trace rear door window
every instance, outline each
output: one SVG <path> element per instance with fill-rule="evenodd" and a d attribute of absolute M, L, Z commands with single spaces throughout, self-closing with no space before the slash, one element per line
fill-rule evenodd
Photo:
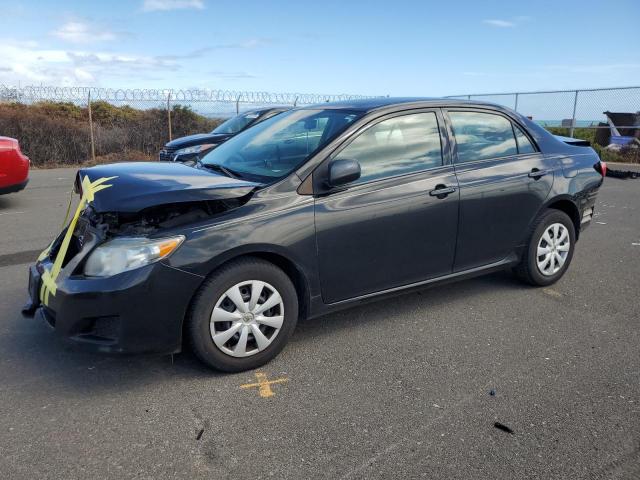
<path fill-rule="evenodd" d="M 492 158 L 496 158 L 518 154 L 518 149 L 511 122 L 503 116 L 480 112 L 450 111 L 449 114 L 457 147 L 457 163 L 462 163 Z"/>

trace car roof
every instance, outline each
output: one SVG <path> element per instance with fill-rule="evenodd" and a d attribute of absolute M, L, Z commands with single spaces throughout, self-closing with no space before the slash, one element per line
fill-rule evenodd
<path fill-rule="evenodd" d="M 489 106 L 503 108 L 495 104 L 471 100 L 431 97 L 373 97 L 371 98 L 357 99 L 323 103 L 300 107 L 302 109 L 340 109 L 360 111 L 366 112 L 383 108 L 404 105 L 431 107 L 446 105 L 475 106 Z"/>
<path fill-rule="evenodd" d="M 286 111 L 291 109 L 294 107 L 286 106 L 277 106 L 275 107 L 266 107 L 258 108 L 246 111 L 241 113 L 241 115 L 255 113 L 265 113 L 273 111 Z"/>

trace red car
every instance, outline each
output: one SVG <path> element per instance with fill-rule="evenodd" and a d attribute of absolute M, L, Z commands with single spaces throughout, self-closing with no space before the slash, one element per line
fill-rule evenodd
<path fill-rule="evenodd" d="M 24 189 L 28 182 L 28 178 L 30 162 L 29 158 L 21 152 L 18 141 L 12 138 L 0 136 L 0 194 L 12 193 Z"/>

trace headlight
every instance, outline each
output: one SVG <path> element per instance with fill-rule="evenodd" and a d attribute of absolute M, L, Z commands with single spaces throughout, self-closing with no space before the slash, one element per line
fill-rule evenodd
<path fill-rule="evenodd" d="M 211 147 L 215 146 L 215 144 L 202 144 L 204 145 L 199 145 L 188 147 L 174 151 L 175 155 L 191 154 L 200 152 L 208 149 Z"/>
<path fill-rule="evenodd" d="M 153 263 L 166 257 L 179 247 L 184 240 L 185 236 L 176 236 L 171 238 L 155 239 L 126 237 L 113 239 L 99 246 L 89 255 L 84 268 L 84 275 L 94 277 L 108 277 Z"/>

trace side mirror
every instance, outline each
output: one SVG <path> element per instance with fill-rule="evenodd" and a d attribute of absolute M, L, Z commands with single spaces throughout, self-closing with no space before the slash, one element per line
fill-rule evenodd
<path fill-rule="evenodd" d="M 360 164 L 354 160 L 341 159 L 343 160 L 333 160 L 329 165 L 329 170 L 328 183 L 330 187 L 339 187 L 350 183 L 360 178 L 361 174 L 361 169 Z"/>

